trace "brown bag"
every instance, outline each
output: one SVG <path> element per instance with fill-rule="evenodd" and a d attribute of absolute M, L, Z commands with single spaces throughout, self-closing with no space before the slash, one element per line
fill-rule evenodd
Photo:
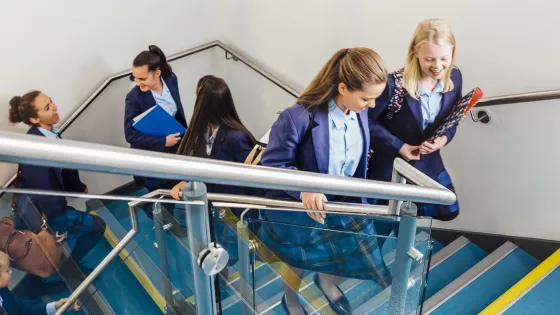
<path fill-rule="evenodd" d="M 0 250 L 6 253 L 12 262 L 12 267 L 43 278 L 51 277 L 58 268 L 62 257 L 63 249 L 62 245 L 56 242 L 55 236 L 48 232 L 46 224 L 43 224 L 41 231 L 37 234 L 27 230 L 16 230 L 14 227 L 15 220 L 13 216 L 6 216 L 0 220 Z"/>
<path fill-rule="evenodd" d="M 247 164 L 257 165 L 261 165 L 260 161 L 263 153 L 266 148 L 266 144 L 258 142 L 257 142 L 253 149 L 252 150 L 247 157 L 244 163 Z"/>

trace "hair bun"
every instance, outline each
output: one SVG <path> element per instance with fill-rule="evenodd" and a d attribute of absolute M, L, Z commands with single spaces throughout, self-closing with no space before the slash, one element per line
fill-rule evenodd
<path fill-rule="evenodd" d="M 18 123 L 23 121 L 19 113 L 19 108 L 21 101 L 21 96 L 14 96 L 10 101 L 9 118 L 10 122 L 14 123 Z"/>

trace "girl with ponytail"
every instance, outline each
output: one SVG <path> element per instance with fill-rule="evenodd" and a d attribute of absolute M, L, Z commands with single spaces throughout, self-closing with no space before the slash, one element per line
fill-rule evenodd
<path fill-rule="evenodd" d="M 365 178 L 370 135 L 367 114 L 367 109 L 375 106 L 375 101 L 385 89 L 387 77 L 386 67 L 380 56 L 371 49 L 359 47 L 339 50 L 327 62 L 315 77 L 294 105 L 283 111 L 272 127 L 268 144 L 261 161 L 264 166 L 275 167 L 341 176 Z M 323 292 L 332 309 L 339 314 L 351 314 L 349 302 L 336 285 L 341 276 L 346 277 L 376 280 L 382 287 L 389 284 L 389 273 L 382 260 L 376 238 L 372 221 L 359 217 L 329 214 L 313 211 L 307 212 L 262 211 L 265 221 L 261 230 L 262 241 L 283 261 L 291 266 L 291 270 L 300 280 L 304 269 L 316 271 L 315 282 Z M 352 202 L 359 203 L 365 202 L 360 198 L 349 198 L 338 196 L 327 196 L 321 193 L 294 191 L 275 191 L 269 190 L 266 197 L 285 198 L 302 201 L 305 208 L 311 210 L 323 210 L 326 201 Z M 298 300 L 298 283 L 286 281 L 282 304 L 288 314 L 306 314 Z"/>
<path fill-rule="evenodd" d="M 187 129 L 187 124 L 179 93 L 178 80 L 161 49 L 154 45 L 150 45 L 148 50 L 142 51 L 134 60 L 132 66 L 132 75 L 136 85 L 126 96 L 125 118 L 124 120 L 125 138 L 132 148 L 159 152 L 176 153 L 178 145 L 181 139 L 179 134 L 171 134 L 164 137 L 160 137 L 143 134 L 132 127 L 134 118 L 158 104 Z M 135 182 L 139 185 L 145 186 L 150 190 L 169 186 L 173 183 L 163 180 L 148 178 L 135 177 Z"/>

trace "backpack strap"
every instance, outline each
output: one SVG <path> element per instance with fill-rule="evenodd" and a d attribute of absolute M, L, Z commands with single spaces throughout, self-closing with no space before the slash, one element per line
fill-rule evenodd
<path fill-rule="evenodd" d="M 386 114 L 387 119 L 391 120 L 395 114 L 401 110 L 404 99 L 406 92 L 403 85 L 403 75 L 404 69 L 396 71 L 391 74 L 393 76 L 395 84 L 392 95 L 391 96 L 389 105 L 387 115 Z"/>

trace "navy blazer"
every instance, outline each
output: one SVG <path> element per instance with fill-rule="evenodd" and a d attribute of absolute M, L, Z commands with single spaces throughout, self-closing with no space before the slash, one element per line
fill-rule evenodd
<path fill-rule="evenodd" d="M 19 187 L 27 189 L 34 189 L 73 192 L 85 192 L 86 186 L 80 179 L 78 171 L 74 170 L 40 166 L 20 164 L 21 175 L 19 181 Z M 52 219 L 65 214 L 67 207 L 66 197 L 52 196 L 28 195 L 29 198 L 39 213 L 45 213 L 48 219 Z M 40 230 L 41 220 L 37 221 L 37 213 L 33 207 L 29 207 L 23 198 L 28 197 L 21 194 L 18 197 L 15 210 L 19 217 L 23 219 L 28 228 L 34 231 Z M 43 133 L 36 127 L 31 127 L 27 134 L 40 136 L 44 137 Z M 66 226 L 58 227 L 59 232 L 64 233 Z"/>
<path fill-rule="evenodd" d="M 133 119 L 142 113 L 153 107 L 156 103 L 155 99 L 150 91 L 142 92 L 138 86 L 135 86 L 126 96 L 125 118 L 124 123 L 125 135 L 126 141 L 131 144 L 131 148 L 139 149 L 162 152 L 176 152 L 177 146 L 170 148 L 165 147 L 166 137 L 159 137 L 142 134 L 133 128 Z M 178 81 L 176 76 L 173 72 L 169 77 L 163 79 L 168 87 L 177 106 L 177 111 L 175 118 L 181 125 L 187 128 L 186 120 L 183 107 L 180 98 L 178 86 Z"/>
<path fill-rule="evenodd" d="M 314 118 L 315 126 L 312 130 L 312 136 L 304 140 L 303 138 L 310 122 L 309 115 L 304 105 L 295 104 L 282 112 L 277 120 L 273 125 L 270 132 L 268 144 L 261 159 L 262 165 L 267 166 L 326 174 L 328 174 L 329 160 L 329 133 L 328 109 L 326 105 L 312 108 L 315 114 Z M 263 211 L 268 221 L 309 226 L 315 226 L 315 222 L 304 212 Z M 365 110 L 357 114 L 359 123 L 362 130 L 364 147 L 362 157 L 354 175 L 358 178 L 366 178 L 367 162 L 367 156 L 370 140 L 367 111 Z M 280 225 L 270 224 L 276 234 L 283 239 L 291 239 L 294 244 L 306 242 L 307 234 L 311 233 L 311 229 L 304 229 L 300 228 L 292 229 Z M 300 200 L 300 191 L 288 191 L 266 190 L 266 196 L 272 198 L 286 198 Z M 353 201 L 364 202 L 363 199 Z"/>
<path fill-rule="evenodd" d="M 5 310 L 8 315 L 47 315 L 46 308 L 47 304 L 43 302 L 35 301 L 31 301 L 23 300 L 19 298 L 14 294 L 6 287 L 0 289 L 0 295 L 2 299 L 2 306 Z"/>
<path fill-rule="evenodd" d="M 224 127 L 219 127 L 209 158 L 224 161 L 244 163 L 247 157 L 253 148 L 254 143 L 250 143 L 250 138 L 243 131 L 228 129 Z M 207 191 L 210 193 L 218 193 L 238 195 L 261 195 L 264 193 L 259 193 L 259 190 L 247 187 L 213 184 L 207 184 Z"/>
<path fill-rule="evenodd" d="M 391 181 L 392 172 L 394 159 L 400 156 L 399 152 L 404 143 L 411 145 L 420 145 L 442 122 L 462 96 L 462 75 L 458 68 L 452 68 L 451 79 L 454 84 L 454 89 L 442 94 L 442 106 L 440 111 L 433 123 L 428 125 L 423 132 L 422 127 L 422 112 L 420 99 L 415 99 L 410 96 L 406 95 L 401 108 L 391 119 L 387 119 L 388 106 L 395 85 L 393 76 L 389 75 L 388 83 L 384 92 L 376 101 L 376 107 L 369 109 L 368 113 L 373 153 L 370 160 L 368 178 L 376 180 Z M 420 161 L 413 161 L 409 163 L 433 179 L 436 179 L 445 168 L 441 157 L 440 150 L 427 155 L 421 155 Z M 456 134 L 456 127 L 447 130 L 446 135 L 450 144 Z"/>

